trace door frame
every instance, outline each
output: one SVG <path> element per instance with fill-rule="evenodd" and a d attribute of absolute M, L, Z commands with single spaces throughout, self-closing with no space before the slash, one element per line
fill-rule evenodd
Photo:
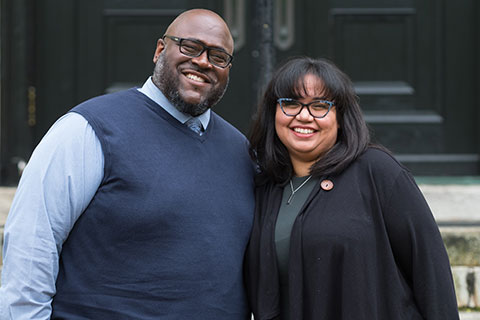
<path fill-rule="evenodd" d="M 36 97 L 35 92 L 34 73 L 36 69 L 35 60 L 35 0 L 0 0 L 0 30 L 1 34 L 0 41 L 0 71 L 1 75 L 0 90 L 0 185 L 16 185 L 20 174 L 28 159 L 34 146 L 33 139 L 33 133 Z"/>

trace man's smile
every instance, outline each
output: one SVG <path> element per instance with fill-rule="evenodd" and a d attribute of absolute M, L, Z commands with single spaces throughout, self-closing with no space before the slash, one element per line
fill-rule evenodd
<path fill-rule="evenodd" d="M 188 73 L 187 75 L 186 73 L 186 77 L 192 80 L 199 82 L 204 82 L 206 81 L 202 78 L 198 76 L 194 75 L 190 73 Z"/>
<path fill-rule="evenodd" d="M 200 83 L 212 83 L 212 81 L 208 75 L 193 68 L 189 67 L 190 68 L 182 68 L 180 71 L 186 78 L 195 82 Z"/>

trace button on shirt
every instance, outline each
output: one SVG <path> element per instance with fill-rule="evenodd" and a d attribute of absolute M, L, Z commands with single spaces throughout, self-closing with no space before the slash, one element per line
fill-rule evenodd
<path fill-rule="evenodd" d="M 81 115 L 72 112 L 61 117 L 50 129 L 34 151 L 23 173 L 6 222 L 3 253 L 4 261 L 0 291 L 0 319 L 49 319 L 51 312 L 51 302 L 56 290 L 55 285 L 58 272 L 58 262 L 62 246 L 74 224 L 93 198 L 103 178 L 104 170 L 104 158 L 100 142 L 88 122 Z M 177 110 L 154 84 L 150 77 L 139 91 L 154 101 L 180 122 L 184 123 L 192 117 Z M 207 128 L 210 118 L 210 108 L 197 118 L 202 122 L 203 127 Z"/>

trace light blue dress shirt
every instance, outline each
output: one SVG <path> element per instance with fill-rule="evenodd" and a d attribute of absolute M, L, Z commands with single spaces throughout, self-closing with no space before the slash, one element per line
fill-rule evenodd
<path fill-rule="evenodd" d="M 52 126 L 34 151 L 22 175 L 5 225 L 3 255 L 3 266 L 0 291 L 0 319 L 50 319 L 52 299 L 56 291 L 55 285 L 59 266 L 59 258 L 63 245 L 76 221 L 91 201 L 102 181 L 104 172 L 104 158 L 100 143 L 93 129 L 83 117 L 76 113 L 67 113 Z M 167 99 L 149 78 L 138 90 L 157 103 L 182 124 L 192 117 L 178 111 Z M 198 117 L 206 129 L 210 119 L 210 108 Z"/>

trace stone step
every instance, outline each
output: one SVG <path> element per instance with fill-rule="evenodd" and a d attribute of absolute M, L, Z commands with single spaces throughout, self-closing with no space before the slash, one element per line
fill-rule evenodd
<path fill-rule="evenodd" d="M 480 318 L 480 313 L 478 312 L 460 312 L 460 320 L 479 320 Z"/>
<path fill-rule="evenodd" d="M 480 178 L 416 178 L 419 185 L 432 211 L 439 226 L 452 266 L 452 273 L 454 278 L 458 302 L 460 307 L 471 306 L 469 307 L 479 306 L 480 298 L 473 295 L 473 286 L 478 293 L 480 289 Z M 6 187 L 0 187 L 0 242 L 3 247 L 3 228 L 14 193 L 16 188 Z M 459 317 L 463 320 L 480 320 L 480 312 L 461 312 Z M 0 272 L 1 270 L 1 256 L 0 258 Z"/>
<path fill-rule="evenodd" d="M 426 199 L 432 211 L 439 226 L 480 226 L 480 179 L 478 184 L 425 184 L 424 181 L 433 181 L 431 180 L 418 179 L 420 188 Z"/>

